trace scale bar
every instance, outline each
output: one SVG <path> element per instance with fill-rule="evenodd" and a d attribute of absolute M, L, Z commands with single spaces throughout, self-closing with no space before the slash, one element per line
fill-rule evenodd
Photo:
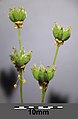
<path fill-rule="evenodd" d="M 17 110 L 23 110 L 28 109 L 26 107 L 22 106 L 15 106 L 14 109 Z"/>
<path fill-rule="evenodd" d="M 63 109 L 63 106 L 57 106 L 58 109 Z"/>
<path fill-rule="evenodd" d="M 44 106 L 38 106 L 38 109 L 53 109 L 53 106 L 46 106 L 48 107 Z"/>
<path fill-rule="evenodd" d="M 44 110 L 57 109 L 63 109 L 63 106 L 61 105 L 57 105 L 59 106 L 15 106 L 14 109 L 16 110 L 20 110 L 33 109 L 40 109 Z"/>

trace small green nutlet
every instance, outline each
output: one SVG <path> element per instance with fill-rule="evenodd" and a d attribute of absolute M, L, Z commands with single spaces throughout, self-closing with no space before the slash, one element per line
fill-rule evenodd
<path fill-rule="evenodd" d="M 11 56 L 10 54 L 10 58 L 13 64 L 15 64 L 15 68 L 16 67 L 18 71 L 22 69 L 23 71 L 25 69 L 25 65 L 29 62 L 32 56 L 32 51 L 30 51 L 26 54 L 25 55 L 24 49 L 21 49 L 19 53 L 16 48 L 14 48 L 14 52 Z"/>
<path fill-rule="evenodd" d="M 63 45 L 63 42 L 69 39 L 71 35 L 71 27 L 69 27 L 66 29 L 65 29 L 62 27 L 58 26 L 58 24 L 56 22 L 52 31 L 55 38 L 56 44 L 60 46 L 62 43 Z M 56 41 L 56 39 L 57 39 L 57 40 Z"/>
<path fill-rule="evenodd" d="M 23 24 L 24 21 L 27 16 L 27 14 L 24 7 L 19 7 L 18 10 L 15 8 L 11 9 L 10 7 L 9 12 L 9 18 L 12 22 L 16 23 L 14 24 L 15 28 L 22 28 Z"/>
<path fill-rule="evenodd" d="M 36 80 L 38 80 L 39 70 L 37 66 L 35 65 L 33 65 L 32 69 L 31 67 L 32 73 L 33 75 Z"/>
<path fill-rule="evenodd" d="M 35 65 L 33 65 L 32 70 L 31 68 L 32 72 L 32 73 L 34 77 L 34 78 L 40 82 L 40 81 L 43 82 L 48 82 L 53 78 L 54 74 L 55 71 L 51 68 L 48 66 L 45 68 L 41 65 L 42 66 L 38 67 Z"/>
<path fill-rule="evenodd" d="M 72 30 L 71 26 L 69 27 L 65 30 L 63 32 L 62 41 L 65 41 L 69 39 L 71 35 L 71 28 Z"/>
<path fill-rule="evenodd" d="M 59 25 L 55 23 L 53 30 L 53 34 L 55 38 L 56 39 L 57 39 L 61 40 L 62 38 L 63 32 L 63 28 L 59 26 L 57 26 Z"/>

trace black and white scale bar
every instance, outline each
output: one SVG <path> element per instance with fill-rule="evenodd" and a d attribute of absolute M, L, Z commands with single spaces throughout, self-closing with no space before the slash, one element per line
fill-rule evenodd
<path fill-rule="evenodd" d="M 63 109 L 63 106 L 59 105 L 61 106 L 38 106 L 38 109 L 44 109 L 42 110 L 49 109 L 47 110 L 52 109 Z"/>
<path fill-rule="evenodd" d="M 15 106 L 14 109 L 17 110 L 23 110 L 28 109 L 24 106 Z"/>
<path fill-rule="evenodd" d="M 38 109 L 44 109 L 42 110 L 47 109 L 53 109 L 53 106 L 38 106 Z"/>
<path fill-rule="evenodd" d="M 38 106 L 15 106 L 14 109 L 19 110 L 20 110 L 23 109 L 21 110 L 28 109 L 38 109 Z"/>
<path fill-rule="evenodd" d="M 57 106 L 57 109 L 63 109 L 63 106 Z"/>
<path fill-rule="evenodd" d="M 57 106 L 15 106 L 14 108 L 15 110 L 19 110 L 32 109 L 41 109 L 45 110 L 49 109 L 47 110 L 52 109 L 63 109 L 63 106 L 61 105 Z"/>

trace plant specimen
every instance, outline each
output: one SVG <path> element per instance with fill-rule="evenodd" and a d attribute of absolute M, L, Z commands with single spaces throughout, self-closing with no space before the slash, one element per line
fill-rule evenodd
<path fill-rule="evenodd" d="M 18 31 L 18 37 L 19 47 L 19 51 L 15 48 L 13 48 L 13 54 L 10 55 L 11 62 L 14 64 L 18 72 L 18 79 L 15 85 L 14 86 L 16 89 L 18 81 L 20 81 L 20 102 L 23 103 L 23 96 L 22 91 L 23 93 L 22 88 L 22 84 L 26 82 L 27 81 L 23 79 L 23 72 L 25 71 L 25 67 L 28 62 L 30 61 L 32 53 L 32 51 L 29 51 L 26 55 L 24 49 L 25 48 L 23 48 L 21 39 L 20 34 L 20 30 L 23 26 L 23 23 L 27 16 L 27 14 L 25 10 L 25 8 L 21 7 L 17 8 L 19 9 L 13 8 L 12 10 L 10 7 L 9 12 L 9 18 L 14 24 L 14 29 L 15 27 Z"/>
<path fill-rule="evenodd" d="M 39 66 L 41 67 L 38 67 L 35 65 L 34 64 L 31 70 L 32 70 L 32 73 L 35 79 L 38 81 L 40 89 L 42 90 L 42 103 L 44 103 L 44 102 L 46 91 L 48 87 L 49 81 L 52 80 L 52 79 L 54 76 L 56 64 L 57 54 L 58 56 L 59 47 L 64 44 L 64 42 L 70 38 L 71 32 L 71 27 L 69 27 L 66 29 L 62 28 L 64 27 L 58 26 L 58 25 L 56 22 L 52 30 L 54 37 L 55 38 L 54 43 L 56 46 L 56 50 L 53 62 L 52 67 L 49 66 L 45 67 L 41 65 Z"/>

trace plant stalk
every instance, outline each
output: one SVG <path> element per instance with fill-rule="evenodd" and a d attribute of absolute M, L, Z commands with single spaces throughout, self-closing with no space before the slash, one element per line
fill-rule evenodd
<path fill-rule="evenodd" d="M 18 28 L 18 39 L 20 50 L 22 49 L 22 43 L 20 35 L 20 28 Z"/>
<path fill-rule="evenodd" d="M 59 49 L 59 45 L 58 47 L 57 45 L 56 50 L 53 62 L 52 66 L 54 66 L 56 63 L 56 61 Z"/>
<path fill-rule="evenodd" d="M 23 99 L 22 86 L 22 79 L 23 81 L 22 75 L 22 71 L 20 71 L 20 102 L 23 103 Z"/>
<path fill-rule="evenodd" d="M 23 94 L 22 91 L 23 93 L 22 88 L 22 79 L 23 81 L 22 74 L 22 70 L 19 72 L 20 76 L 20 102 L 23 103 Z M 20 51 L 22 48 L 22 43 L 21 39 L 20 28 L 18 28 L 18 39 Z"/>
<path fill-rule="evenodd" d="M 42 89 L 42 103 L 44 103 L 45 95 L 46 92 L 45 89 Z"/>

